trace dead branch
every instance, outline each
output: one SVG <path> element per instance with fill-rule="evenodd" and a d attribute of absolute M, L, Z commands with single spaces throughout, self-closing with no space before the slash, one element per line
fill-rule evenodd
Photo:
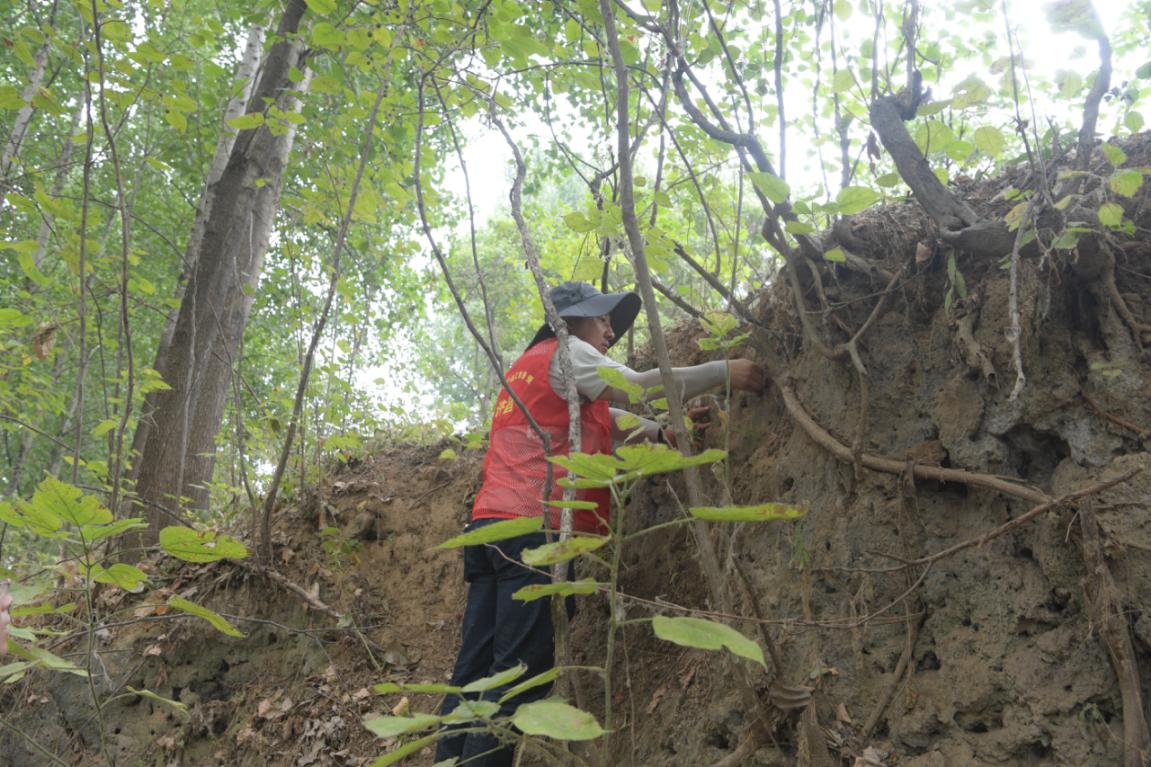
<path fill-rule="evenodd" d="M 1101 417 L 1117 425 L 1134 433 L 1139 439 L 1144 440 L 1151 437 L 1151 430 L 1143 429 L 1120 417 L 1107 411 L 1098 403 L 1086 393 L 1081 391 L 1080 395 L 1087 405 Z"/>

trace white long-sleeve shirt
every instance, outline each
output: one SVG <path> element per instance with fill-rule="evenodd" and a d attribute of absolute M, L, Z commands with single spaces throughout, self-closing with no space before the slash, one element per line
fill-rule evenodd
<path fill-rule="evenodd" d="M 620 372 L 629 383 L 641 386 L 647 391 L 661 382 L 660 371 L 656 368 L 642 372 L 638 372 L 602 354 L 590 344 L 573 336 L 569 336 L 568 345 L 577 392 L 588 401 L 598 400 L 609 386 L 599 372 L 599 368 L 606 367 Z M 681 401 L 685 401 L 725 382 L 727 374 L 727 362 L 720 360 L 687 367 L 673 368 L 673 384 Z M 619 417 L 632 414 L 612 406 L 613 437 L 618 441 L 657 441 L 660 425 L 651 419 L 640 418 L 640 426 L 622 430 L 618 425 Z M 564 397 L 564 387 L 560 366 L 553 357 L 549 370 L 549 383 L 558 396 Z M 613 388 L 609 400 L 612 405 L 625 405 L 629 403 L 627 393 Z M 665 395 L 660 393 L 648 397 L 654 399 Z"/>

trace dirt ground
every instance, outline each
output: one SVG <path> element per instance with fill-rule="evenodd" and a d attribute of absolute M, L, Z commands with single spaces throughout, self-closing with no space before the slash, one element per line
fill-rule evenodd
<path fill-rule="evenodd" d="M 1072 253 L 1025 256 L 1020 272 L 1022 359 L 1028 383 L 1014 401 L 1007 270 L 958 254 L 954 264 L 966 280 L 966 299 L 954 293 L 946 249 L 914 203 L 896 203 L 866 212 L 835 233 L 838 244 L 876 269 L 831 265 L 822 271 L 822 290 L 833 311 L 815 315 L 818 331 L 836 343 L 867 320 L 891 273 L 910 265 L 860 344 L 860 360 L 868 372 L 866 426 L 860 439 L 861 380 L 850 360 L 828 360 L 805 340 L 787 284 L 776 280 L 751 306 L 761 324 L 738 354 L 757 358 L 781 376 L 763 395 L 740 395 L 725 403 L 728 426 L 708 431 L 709 445 L 730 447 L 729 478 L 703 472 L 712 502 L 790 502 L 808 510 L 800 522 L 716 527 L 711 534 L 742 617 L 756 615 L 781 656 L 782 674 L 739 664 L 724 654 L 686 649 L 657 640 L 643 624 L 625 628 L 613 679 L 617 728 L 606 763 L 616 765 L 824 765 L 925 767 L 1122 764 L 1132 689 L 1122 687 L 1111 655 L 1125 643 L 1135 706 L 1144 718 L 1151 661 L 1151 367 L 1136 328 L 1151 323 L 1151 215 L 1145 191 L 1122 202 L 1137 236 L 1115 238 L 1115 292 Z M 359 722 L 400 702 L 369 690 L 379 681 L 444 681 L 454 657 L 463 598 L 459 554 L 430 548 L 459 531 L 479 480 L 480 450 L 443 460 L 440 447 L 393 451 L 334 469 L 312 497 L 278 514 L 276 547 L 285 578 L 362 629 L 358 635 L 293 591 L 239 565 L 154 566 L 161 592 L 102 608 L 147 620 L 101 631 L 102 685 L 144 687 L 189 705 L 187 721 L 144 697 L 127 697 L 104 712 L 121 763 L 159 765 L 353 765 L 367 763 L 393 744 L 374 739 Z M 641 539 L 625 551 L 622 590 L 645 600 L 713 610 L 690 533 L 664 530 Z M 50 686 L 32 684 L 4 693 L 6 706 L 19 705 L 24 730 L 78 765 L 96 745 L 86 689 L 59 674 Z M 651 479 L 632 493 L 626 524 L 631 531 L 675 518 L 686 495 L 680 480 Z M 204 624 L 157 613 L 166 593 L 186 594 L 231 617 L 248 637 L 229 640 Z M 585 599 L 572 627 L 577 659 L 596 664 L 602 656 L 608 608 L 600 598 Z M 894 471 L 876 471 L 834 455 L 799 423 L 783 397 L 784 389 L 838 443 L 897 464 Z M 1026 489 L 1030 500 L 961 480 L 915 477 L 920 467 L 963 470 Z M 978 210 L 1005 212 L 1007 178 L 963 188 Z M 1042 510 L 1014 529 L 999 529 L 1032 508 L 1135 470 L 1142 471 L 1109 488 Z M 685 324 L 670 335 L 676 364 L 700 362 L 699 329 Z M 779 682 L 810 691 L 810 705 L 790 710 L 769 703 Z M 41 763 L 5 733 L 0 748 L 13 766 Z M 1124 144 L 1131 166 L 1151 166 L 1147 136 Z M 754 689 L 761 708 L 749 711 L 738 692 L 743 677 Z M 431 711 L 436 700 L 413 695 L 412 710 Z M 597 687 L 580 691 L 602 715 Z M 652 608 L 631 602 L 628 617 L 649 615 Z M 760 634 L 747 620 L 733 624 L 751 637 Z M 817 287 L 807 281 L 807 306 L 815 307 Z M 965 540 L 975 545 L 932 558 Z M 407 764 L 431 764 L 425 752 Z"/>

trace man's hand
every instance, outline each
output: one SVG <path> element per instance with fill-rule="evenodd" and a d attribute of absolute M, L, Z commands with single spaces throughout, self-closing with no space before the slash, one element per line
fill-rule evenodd
<path fill-rule="evenodd" d="M 768 378 L 765 370 L 754 362 L 745 358 L 739 358 L 728 361 L 728 373 L 731 387 L 736 390 L 755 392 L 760 392 L 765 388 Z"/>
<path fill-rule="evenodd" d="M 9 613 L 9 608 L 14 600 L 9 592 L 9 585 L 8 581 L 0 581 L 0 656 L 7 655 L 8 645 L 9 626 L 11 622 L 11 617 Z"/>

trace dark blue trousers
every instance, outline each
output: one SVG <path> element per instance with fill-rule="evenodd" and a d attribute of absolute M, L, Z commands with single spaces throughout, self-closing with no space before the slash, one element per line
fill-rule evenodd
<path fill-rule="evenodd" d="M 461 646 L 450 684 L 460 686 L 511 668 L 522 662 L 527 665 L 527 671 L 516 683 L 548 670 L 554 665 L 554 641 L 550 602 L 548 598 L 525 602 L 513 599 L 512 594 L 524 586 L 551 582 L 548 574 L 531 570 L 522 564 L 522 551 L 547 543 L 544 533 L 535 533 L 490 544 L 464 547 L 464 576 L 469 585 L 463 624 Z M 514 757 L 514 746 L 501 743 L 493 734 L 482 732 L 443 737 L 437 743 L 436 762 L 456 757 L 461 765 L 472 767 L 510 767 Z M 540 685 L 501 705 L 499 716 L 509 715 L 521 704 L 541 699 L 550 691 L 550 685 Z M 440 714 L 447 715 L 459 705 L 459 696 L 448 695 L 443 704 Z M 469 697 L 496 701 L 507 691 L 505 687 Z M 469 531 L 498 520 L 478 520 L 468 526 Z"/>

